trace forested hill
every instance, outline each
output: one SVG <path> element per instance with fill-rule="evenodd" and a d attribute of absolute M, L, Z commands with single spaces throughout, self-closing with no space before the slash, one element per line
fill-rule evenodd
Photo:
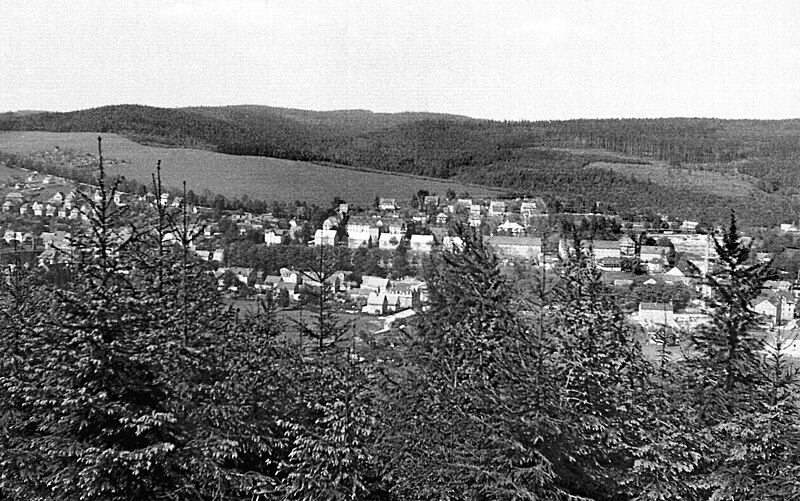
<path fill-rule="evenodd" d="M 265 156 L 346 165 L 495 185 L 517 193 L 535 192 L 570 210 L 592 209 L 596 202 L 620 213 L 650 210 L 678 217 L 702 219 L 712 222 L 724 220 L 728 207 L 738 207 L 743 224 L 767 225 L 794 219 L 800 211 L 800 176 L 795 175 L 800 157 L 800 120 L 766 121 L 678 118 L 550 121 L 546 122 L 502 122 L 472 119 L 461 116 L 421 113 L 384 114 L 358 110 L 319 112 L 250 105 L 172 109 L 122 105 L 66 113 L 0 114 L 0 130 L 88 131 L 117 132 L 143 143 L 205 148 L 228 154 Z M 745 180 L 749 187 L 736 193 L 721 194 L 712 181 L 702 185 L 676 186 L 668 169 L 682 169 L 690 174 L 708 172 Z M 636 170 L 609 169 L 607 164 L 656 164 L 662 171 L 661 180 L 642 175 Z"/>

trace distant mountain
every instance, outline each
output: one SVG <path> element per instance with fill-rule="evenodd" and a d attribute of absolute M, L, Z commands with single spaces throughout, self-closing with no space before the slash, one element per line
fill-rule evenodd
<path fill-rule="evenodd" d="M 12 111 L 0 113 L 0 117 L 6 116 L 15 117 L 27 116 L 41 113 L 45 113 L 47 111 L 39 110 L 19 110 L 17 111 Z"/>
<path fill-rule="evenodd" d="M 313 126 L 326 127 L 331 133 L 346 134 L 361 134 L 404 124 L 426 120 L 438 120 L 469 121 L 474 119 L 464 116 L 422 112 L 378 113 L 366 110 L 313 111 L 257 105 L 237 105 L 218 107 L 188 107 L 181 110 L 228 121 L 239 123 L 245 123 L 256 126 L 263 122 L 274 122 L 280 119 L 285 119 Z"/>
<path fill-rule="evenodd" d="M 29 130 L 59 132 L 111 132 L 123 134 L 142 142 L 150 142 L 175 146 L 188 146 L 214 148 L 220 140 L 227 140 L 245 132 L 242 128 L 230 123 L 174 109 L 160 108 L 137 105 L 116 105 L 64 113 L 46 112 L 31 115 L 13 116 L 0 116 L 0 130 Z"/>
<path fill-rule="evenodd" d="M 398 172 L 493 185 L 521 194 L 532 193 L 546 197 L 552 205 L 578 211 L 590 211 L 598 205 L 623 214 L 648 211 L 711 221 L 725 221 L 729 206 L 738 208 L 742 223 L 765 224 L 796 217 L 800 210 L 800 176 L 796 176 L 800 153 L 800 120 L 765 121 L 680 118 L 658 119 L 582 120 L 542 122 L 500 122 L 436 113 L 374 113 L 364 110 L 312 111 L 251 105 L 170 109 L 135 105 L 119 105 L 64 113 L 0 114 L 0 130 L 87 131 L 120 133 L 141 143 L 203 148 L 229 154 L 264 156 Z M 691 171 L 709 171 L 753 180 L 754 186 L 738 195 L 720 195 L 709 181 L 677 187 L 669 182 L 670 167 Z M 608 162 L 634 164 L 660 162 L 668 172 L 653 181 L 632 168 L 619 169 L 603 168 Z"/>

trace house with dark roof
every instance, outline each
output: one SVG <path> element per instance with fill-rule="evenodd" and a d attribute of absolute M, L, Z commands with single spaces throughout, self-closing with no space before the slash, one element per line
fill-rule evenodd
<path fill-rule="evenodd" d="M 542 245 L 541 238 L 535 237 L 494 236 L 483 236 L 484 243 L 490 245 L 494 250 L 498 257 L 513 259 L 524 259 L 537 262 L 541 261 Z"/>
<path fill-rule="evenodd" d="M 778 291 L 770 290 L 762 293 L 753 303 L 753 310 L 763 315 L 776 325 L 779 325 L 794 319 L 796 307 L 796 300 L 792 294 L 788 291 Z"/>

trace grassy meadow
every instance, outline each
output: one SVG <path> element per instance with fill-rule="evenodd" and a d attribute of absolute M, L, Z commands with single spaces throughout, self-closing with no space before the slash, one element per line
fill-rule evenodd
<path fill-rule="evenodd" d="M 411 176 L 348 169 L 280 159 L 250 156 L 234 156 L 196 149 L 156 147 L 141 145 L 116 134 L 102 133 L 104 157 L 125 162 L 111 167 L 108 172 L 144 182 L 149 182 L 158 160 L 162 160 L 162 178 L 166 186 L 179 187 L 184 179 L 188 188 L 199 194 L 206 190 L 229 197 L 242 197 L 246 195 L 252 199 L 288 201 L 303 200 L 312 203 L 327 204 L 337 195 L 352 204 L 366 206 L 372 204 L 376 196 L 409 200 L 420 188 L 443 195 L 450 187 L 457 193 L 467 192 L 472 196 L 490 196 L 501 191 L 478 186 Z M 0 132 L 0 151 L 18 154 L 26 154 L 59 148 L 97 154 L 97 133 L 24 132 Z"/>

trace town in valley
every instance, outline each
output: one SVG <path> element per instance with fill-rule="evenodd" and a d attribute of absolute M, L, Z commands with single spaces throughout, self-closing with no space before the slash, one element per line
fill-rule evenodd
<path fill-rule="evenodd" d="M 308 305 L 307 291 L 319 290 L 323 280 L 330 288 L 335 310 L 345 317 L 372 319 L 359 324 L 384 333 L 396 319 L 404 319 L 424 309 L 428 298 L 423 266 L 432 253 L 457 251 L 463 244 L 459 231 L 474 231 L 496 255 L 504 274 L 523 285 L 557 275 L 561 263 L 580 252 L 589 257 L 617 298 L 645 345 L 658 342 L 655 335 L 668 331 L 672 345 L 679 346 L 681 337 L 709 320 L 705 279 L 717 264 L 716 242 L 724 228 L 649 213 L 628 221 L 615 214 L 552 212 L 540 196 L 475 198 L 466 193 L 430 193 L 423 187 L 405 199 L 376 197 L 370 207 L 354 206 L 335 196 L 327 208 L 305 203 L 272 203 L 273 212 L 255 213 L 223 205 L 208 207 L 174 189 L 154 195 L 155 187 L 138 184 L 138 193 L 114 191 L 112 205 L 147 212 L 159 207 L 174 214 L 187 213 L 194 231 L 186 246 L 216 279 L 218 290 L 243 314 L 254 311 L 267 295 L 287 315 L 295 319 Z M 71 258 L 70 235 L 89 223 L 93 202 L 101 201 L 99 187 L 45 172 L 55 167 L 97 168 L 99 157 L 57 149 L 31 155 L 43 168 L 42 172 L 0 164 L 6 177 L 0 185 L 0 253 L 6 277 L 18 266 L 48 268 L 67 265 Z M 759 237 L 744 236 L 752 248 L 752 262 L 768 263 L 777 258 L 786 268 L 780 277 L 766 281 L 752 308 L 762 316 L 761 328 L 767 334 L 794 338 L 797 328 L 796 305 L 800 292 L 795 259 L 800 260 L 800 252 L 792 246 L 764 248 L 765 241 L 800 234 L 797 225 L 788 222 L 775 228 L 757 228 Z M 178 229 L 163 234 L 164 246 L 184 246 Z M 320 270 L 315 259 L 328 252 L 325 270 Z M 785 349 L 787 354 L 800 353 L 792 341 Z"/>

